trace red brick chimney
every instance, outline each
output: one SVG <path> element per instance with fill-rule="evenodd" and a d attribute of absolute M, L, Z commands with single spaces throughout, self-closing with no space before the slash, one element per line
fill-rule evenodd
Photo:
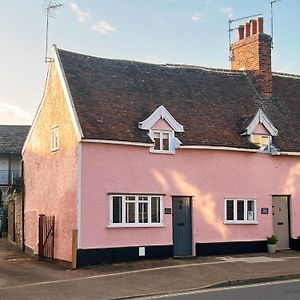
<path fill-rule="evenodd" d="M 238 28 L 238 41 L 231 45 L 232 56 L 231 67 L 232 70 L 243 70 L 248 71 L 253 75 L 256 88 L 263 97 L 272 97 L 272 81 L 271 58 L 271 37 L 263 32 L 263 18 L 257 18 L 256 20 L 252 20 L 244 25 L 240 25 Z"/>

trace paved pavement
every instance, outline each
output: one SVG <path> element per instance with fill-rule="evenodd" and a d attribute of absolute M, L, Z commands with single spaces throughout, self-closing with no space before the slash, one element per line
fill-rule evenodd
<path fill-rule="evenodd" d="M 40 261 L 17 250 L 6 241 L 0 239 L 0 299 L 117 299 L 132 298 L 147 295 L 152 295 L 204 288 L 214 286 L 222 286 L 289 278 L 300 278 L 300 252 L 294 251 L 285 251 L 274 254 L 261 253 L 249 255 L 242 255 L 192 258 L 188 259 L 172 259 L 131 262 L 109 265 L 103 265 L 75 270 L 71 270 L 55 264 Z"/>

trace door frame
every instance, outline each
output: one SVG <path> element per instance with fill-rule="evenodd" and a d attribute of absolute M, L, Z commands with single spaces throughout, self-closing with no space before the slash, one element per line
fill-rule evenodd
<path fill-rule="evenodd" d="M 174 210 L 173 201 L 177 198 L 188 198 L 189 200 L 189 204 L 190 222 L 190 235 L 191 245 L 190 243 L 191 249 L 191 255 L 192 257 L 194 253 L 193 246 L 193 209 L 192 211 L 193 196 L 189 196 L 183 195 L 185 196 L 179 195 L 173 195 L 171 196 L 172 202 L 172 233 L 173 251 L 173 257 L 185 257 L 183 256 L 175 256 L 174 253 Z"/>
<path fill-rule="evenodd" d="M 273 197 L 286 197 L 287 199 L 288 218 L 288 234 L 289 244 L 289 248 L 291 248 L 291 195 L 277 194 L 273 194 L 271 195 L 272 199 L 272 210 L 273 208 Z M 273 213 L 272 215 L 272 223 L 273 233 L 274 235 L 273 218 Z"/>

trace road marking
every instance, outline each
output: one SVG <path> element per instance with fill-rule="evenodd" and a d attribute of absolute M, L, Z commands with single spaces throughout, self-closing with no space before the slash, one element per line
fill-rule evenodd
<path fill-rule="evenodd" d="M 235 289 L 242 289 L 258 287 L 262 286 L 275 285 L 292 283 L 296 282 L 300 282 L 300 279 L 293 279 L 289 280 L 285 280 L 262 283 L 254 284 L 249 284 L 240 286 L 236 286 L 217 288 L 211 288 L 195 290 L 191 291 L 174 293 L 162 295 L 152 296 L 147 297 L 139 298 L 141 300 L 145 300 L 158 299 L 172 297 L 187 295 L 200 294 L 223 291 Z"/>

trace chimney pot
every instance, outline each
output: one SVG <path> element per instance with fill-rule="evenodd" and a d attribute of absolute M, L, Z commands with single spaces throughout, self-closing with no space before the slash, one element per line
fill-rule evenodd
<path fill-rule="evenodd" d="M 248 21 L 244 26 L 244 36 L 245 38 L 250 36 L 250 24 Z"/>
<path fill-rule="evenodd" d="M 262 33 L 264 32 L 263 27 L 263 21 L 264 21 L 262 17 L 258 17 L 260 18 L 257 18 L 257 31 L 258 33 Z"/>
<path fill-rule="evenodd" d="M 250 23 L 251 25 L 250 30 L 250 34 L 251 36 L 257 33 L 257 20 L 251 20 Z"/>
<path fill-rule="evenodd" d="M 244 39 L 244 25 L 240 25 L 238 28 L 238 40 L 240 40 Z"/>

